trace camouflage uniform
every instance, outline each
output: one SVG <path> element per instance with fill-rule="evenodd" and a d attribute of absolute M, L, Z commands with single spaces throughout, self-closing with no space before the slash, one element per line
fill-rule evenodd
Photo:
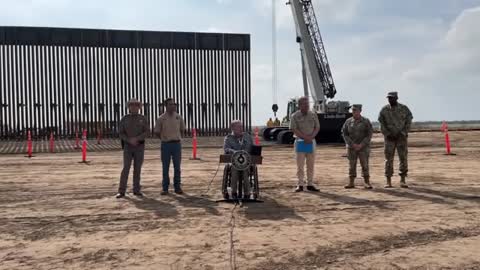
<path fill-rule="evenodd" d="M 132 161 L 132 159 L 134 164 L 133 179 L 133 193 L 140 193 L 141 188 L 140 183 L 141 168 L 144 160 L 145 140 L 150 131 L 146 117 L 140 114 L 134 114 L 130 113 L 122 118 L 119 125 L 119 134 L 122 141 L 123 153 L 123 169 L 121 173 L 118 193 L 123 194 L 126 192 L 128 177 Z M 136 145 L 132 145 L 127 141 L 132 138 L 136 138 L 139 143 Z"/>
<path fill-rule="evenodd" d="M 413 117 L 411 112 L 408 107 L 399 103 L 395 106 L 385 105 L 380 112 L 378 120 L 381 125 L 381 131 L 384 136 L 385 147 L 384 151 L 385 155 L 385 174 L 388 183 L 393 174 L 393 164 L 395 149 L 397 150 L 400 161 L 399 174 L 402 178 L 402 183 L 404 183 L 408 172 L 408 132 L 409 132 Z M 396 96 L 396 92 L 393 92 L 389 94 Z"/>
<path fill-rule="evenodd" d="M 348 149 L 347 151 L 348 155 L 349 163 L 349 176 L 352 181 L 357 177 L 356 166 L 359 158 L 362 169 L 362 176 L 367 183 L 369 180 L 369 164 L 370 144 L 373 132 L 372 125 L 368 118 L 362 117 L 358 120 L 356 120 L 352 117 L 347 119 L 343 126 L 342 130 L 342 134 Z M 360 144 L 363 146 L 361 150 L 357 151 L 353 148 L 353 144 Z"/>

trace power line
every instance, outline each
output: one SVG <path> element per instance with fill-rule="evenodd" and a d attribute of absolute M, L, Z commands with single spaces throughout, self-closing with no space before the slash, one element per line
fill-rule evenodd
<path fill-rule="evenodd" d="M 272 0 L 272 84 L 273 104 L 277 104 L 278 100 L 277 99 L 277 43 L 276 30 L 277 32 L 276 25 L 276 7 L 275 0 Z"/>

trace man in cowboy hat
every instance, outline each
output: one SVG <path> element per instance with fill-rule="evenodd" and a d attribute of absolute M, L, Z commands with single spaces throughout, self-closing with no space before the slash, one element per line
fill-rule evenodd
<path fill-rule="evenodd" d="M 392 188 L 391 179 L 393 172 L 393 161 L 396 148 L 397 150 L 400 162 L 399 175 L 401 176 L 400 185 L 403 188 L 408 188 L 406 180 L 408 169 L 408 141 L 407 139 L 413 117 L 411 112 L 408 107 L 402 104 L 398 103 L 398 92 L 389 92 L 387 96 L 389 104 L 383 107 L 379 115 L 378 121 L 381 123 L 381 131 L 384 136 L 385 146 L 385 169 L 386 183 L 385 188 Z"/>
<path fill-rule="evenodd" d="M 140 181 L 141 169 L 144 160 L 145 140 L 150 131 L 147 119 L 144 115 L 139 114 L 141 106 L 141 102 L 136 99 L 130 99 L 127 104 L 129 113 L 122 118 L 119 125 L 119 133 L 122 144 L 123 152 L 123 169 L 121 173 L 118 193 L 115 198 L 121 198 L 125 196 L 128 178 L 132 161 L 133 160 L 133 165 L 134 169 L 133 174 L 133 193 L 137 196 L 142 197 Z"/>
<path fill-rule="evenodd" d="M 347 119 L 342 128 L 342 134 L 348 149 L 349 171 L 349 182 L 345 187 L 346 189 L 355 188 L 354 182 L 357 175 L 356 169 L 357 161 L 359 158 L 362 169 L 362 175 L 364 179 L 364 186 L 367 190 L 372 188 L 369 179 L 370 179 L 369 172 L 369 164 L 370 144 L 373 133 L 373 128 L 371 123 L 368 118 L 361 116 L 362 106 L 361 104 L 355 104 L 351 106 L 353 115 L 351 118 Z"/>

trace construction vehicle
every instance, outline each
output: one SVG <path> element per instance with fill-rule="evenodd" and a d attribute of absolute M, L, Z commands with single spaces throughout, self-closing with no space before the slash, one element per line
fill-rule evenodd
<path fill-rule="evenodd" d="M 292 11 L 297 35 L 296 41 L 300 46 L 302 68 L 304 95 L 309 97 L 313 103 L 312 110 L 317 114 L 320 124 L 320 131 L 316 137 L 317 143 L 325 143 L 344 142 L 341 133 L 341 129 L 344 123 L 351 115 L 349 112 L 350 105 L 348 101 L 335 101 L 329 100 L 335 97 L 336 90 L 319 28 L 311 0 L 291 0 L 286 4 L 290 6 Z M 293 98 L 288 102 L 287 109 L 287 115 L 284 117 L 280 126 L 272 127 L 268 127 L 263 130 L 263 138 L 267 141 L 276 141 L 282 144 L 290 144 L 294 142 L 293 130 L 289 130 L 290 116 L 298 110 L 298 98 Z M 273 104 L 272 109 L 275 115 L 278 110 L 278 104 Z M 275 95 L 275 87 L 276 83 L 274 81 L 274 97 Z M 273 64 L 276 65 L 276 59 Z"/>

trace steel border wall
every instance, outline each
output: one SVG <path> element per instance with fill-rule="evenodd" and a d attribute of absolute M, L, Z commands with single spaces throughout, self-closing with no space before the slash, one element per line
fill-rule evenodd
<path fill-rule="evenodd" d="M 247 130 L 251 130 L 251 82 L 250 35 L 244 34 L 162 32 L 24 27 L 0 27 L 0 140 L 24 137 L 27 130 L 31 130 L 33 138 L 44 138 L 52 132 L 58 137 L 74 137 L 77 132 L 86 129 L 90 138 L 100 133 L 105 137 L 118 137 L 118 120 L 127 113 L 126 104 L 129 98 L 137 98 L 143 102 L 143 113 L 148 117 L 152 130 L 156 119 L 164 110 L 163 100 L 169 96 L 177 100 L 179 113 L 184 116 L 188 129 L 197 128 L 199 136 L 219 136 L 227 134 L 231 120 L 239 119 L 244 122 Z"/>

